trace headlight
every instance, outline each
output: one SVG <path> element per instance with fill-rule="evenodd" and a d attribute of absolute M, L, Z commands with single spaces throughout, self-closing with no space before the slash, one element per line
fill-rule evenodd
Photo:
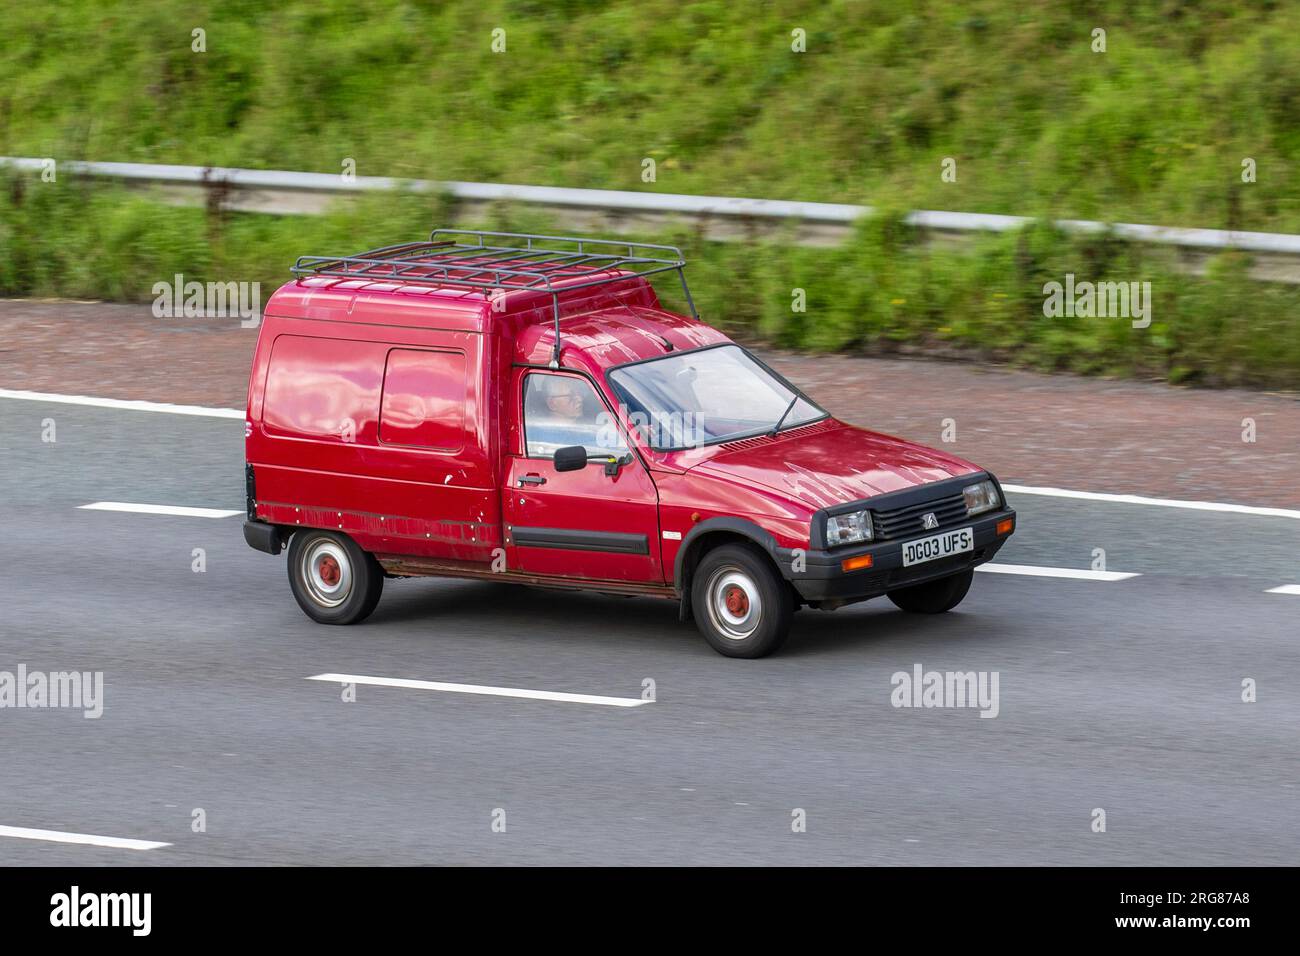
<path fill-rule="evenodd" d="M 993 481 L 986 480 L 964 487 L 963 492 L 968 516 L 973 516 L 1000 507 L 1001 503 L 998 491 Z"/>
<path fill-rule="evenodd" d="M 867 542 L 873 540 L 872 522 L 869 509 L 855 512 L 828 517 L 826 532 L 827 546 L 832 547 L 845 544 Z"/>

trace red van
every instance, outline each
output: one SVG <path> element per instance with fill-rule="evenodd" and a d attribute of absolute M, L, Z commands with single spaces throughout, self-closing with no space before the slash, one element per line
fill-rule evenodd
<path fill-rule="evenodd" d="M 321 623 L 354 624 L 374 611 L 386 578 L 450 576 L 673 599 L 720 654 L 759 658 L 781 646 L 797 606 L 831 609 L 884 594 L 905 611 L 939 614 L 961 602 L 975 566 L 992 558 L 1016 527 L 995 477 L 952 455 L 840 422 L 745 349 L 697 318 L 677 248 L 639 243 L 439 229 L 429 239 L 346 257 L 303 256 L 266 306 L 251 370 L 246 427 L 247 544 L 272 555 L 288 545 L 288 574 L 294 597 L 308 616 Z M 675 271 L 692 318 L 663 309 L 648 277 Z"/>

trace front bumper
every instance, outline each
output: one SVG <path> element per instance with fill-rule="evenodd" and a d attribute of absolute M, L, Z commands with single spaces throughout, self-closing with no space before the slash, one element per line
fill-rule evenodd
<path fill-rule="evenodd" d="M 1003 508 L 979 516 L 946 530 L 970 527 L 975 531 L 972 550 L 954 556 L 905 567 L 903 563 L 903 545 L 911 541 L 945 532 L 929 532 L 908 538 L 832 549 L 804 551 L 802 561 L 794 549 L 777 548 L 778 566 L 805 602 L 838 605 L 880 596 L 889 591 L 958 573 L 990 560 L 1014 532 L 1016 515 L 1013 509 Z M 844 560 L 867 555 L 872 557 L 871 567 L 850 571 L 842 570 Z M 1013 523 L 1010 530 L 998 535 L 997 524 L 1009 520 Z"/>

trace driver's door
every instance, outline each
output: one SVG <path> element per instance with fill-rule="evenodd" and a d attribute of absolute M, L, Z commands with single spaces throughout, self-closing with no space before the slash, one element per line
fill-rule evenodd
<path fill-rule="evenodd" d="M 631 452 L 606 403 L 587 378 L 572 373 L 524 369 L 516 379 L 514 397 L 521 415 L 517 446 L 509 460 L 502 492 L 509 569 L 530 573 L 633 582 L 663 582 L 660 558 L 657 489 L 640 459 Z M 557 472 L 552 461 L 556 448 L 582 444 L 592 454 L 617 455 L 627 462 L 610 475 L 601 461 L 575 471 Z"/>

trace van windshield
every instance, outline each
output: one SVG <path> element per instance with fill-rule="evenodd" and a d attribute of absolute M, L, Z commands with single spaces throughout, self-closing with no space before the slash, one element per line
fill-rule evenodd
<path fill-rule="evenodd" d="M 806 424 L 828 414 L 805 396 L 789 387 L 739 347 L 728 345 L 681 353 L 613 369 L 608 378 L 627 410 L 629 420 L 649 447 L 662 451 L 677 450 L 770 432 L 779 424 L 782 430 Z"/>

